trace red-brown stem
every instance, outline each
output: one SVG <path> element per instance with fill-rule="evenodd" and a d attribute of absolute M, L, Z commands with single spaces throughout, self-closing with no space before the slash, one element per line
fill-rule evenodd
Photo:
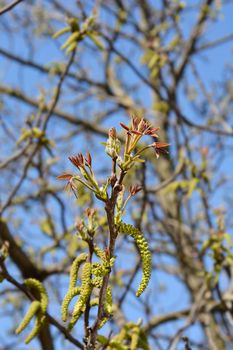
<path fill-rule="evenodd" d="M 89 324 L 90 306 L 90 296 L 87 302 L 86 307 L 84 314 L 84 332 L 85 334 L 84 339 L 88 339 L 89 335 Z M 92 262 L 93 251 L 94 251 L 93 239 L 94 238 L 90 237 L 87 242 L 88 244 L 89 251 L 88 258 L 88 262 Z"/>
<path fill-rule="evenodd" d="M 112 159 L 112 172 L 111 176 L 110 181 L 112 188 L 113 188 L 117 180 L 116 171 L 116 158 Z"/>
<path fill-rule="evenodd" d="M 122 188 L 122 184 L 124 177 L 127 173 L 121 169 L 119 180 L 116 180 L 115 184 L 112 190 L 111 196 L 106 202 L 105 208 L 109 230 L 109 235 L 108 250 L 110 255 L 110 259 L 114 255 L 115 243 L 117 236 L 117 232 L 115 227 L 114 218 L 115 209 L 116 205 L 117 197 Z M 111 271 L 109 271 L 103 278 L 102 286 L 100 290 L 99 301 L 98 312 L 96 320 L 93 326 L 92 331 L 90 337 L 90 343 L 87 345 L 86 350 L 94 350 L 97 336 L 98 329 L 105 315 L 104 307 L 106 298 L 107 289 L 109 282 L 110 275 Z"/>

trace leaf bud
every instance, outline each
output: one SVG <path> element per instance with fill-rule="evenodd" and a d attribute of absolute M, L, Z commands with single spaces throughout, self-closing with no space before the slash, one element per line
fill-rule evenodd
<path fill-rule="evenodd" d="M 117 137 L 116 129 L 115 128 L 111 128 L 110 130 L 109 128 L 109 137 L 106 143 L 106 148 L 105 150 L 108 155 L 113 159 L 116 159 L 118 156 L 120 152 L 120 142 L 118 138 Z"/>

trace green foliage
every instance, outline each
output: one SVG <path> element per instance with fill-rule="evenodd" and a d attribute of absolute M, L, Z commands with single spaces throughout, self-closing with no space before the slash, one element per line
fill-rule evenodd
<path fill-rule="evenodd" d="M 83 41 L 86 37 L 90 39 L 100 50 L 103 50 L 104 48 L 102 41 L 101 41 L 97 32 L 94 28 L 95 21 L 95 17 L 96 16 L 92 15 L 85 20 L 82 25 L 80 25 L 78 19 L 74 18 L 69 19 L 68 22 L 69 26 L 67 26 L 54 33 L 53 38 L 56 39 L 61 36 L 67 33 L 71 33 L 67 40 L 65 42 L 61 47 L 62 50 L 66 49 L 66 54 L 68 54 L 75 50 L 78 44 L 79 43 Z"/>
<path fill-rule="evenodd" d="M 189 199 L 192 195 L 194 190 L 196 189 L 199 182 L 199 179 L 197 178 L 193 178 L 189 180 L 178 180 L 173 182 L 169 185 L 166 187 L 165 192 L 167 193 L 172 192 L 176 192 L 177 190 L 181 190 L 185 192 L 186 194 L 186 198 Z"/>
<path fill-rule="evenodd" d="M 21 134 L 17 141 L 18 146 L 19 145 L 24 142 L 27 141 L 35 141 L 42 146 L 46 148 L 50 155 L 52 154 L 52 150 L 51 150 L 55 145 L 53 141 L 47 137 L 44 131 L 37 127 L 34 127 L 30 129 L 22 128 L 21 130 Z"/>

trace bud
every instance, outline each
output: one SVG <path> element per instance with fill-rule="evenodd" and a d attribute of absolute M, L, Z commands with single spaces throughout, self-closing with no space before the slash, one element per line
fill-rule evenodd
<path fill-rule="evenodd" d="M 116 209 L 115 220 L 115 224 L 118 224 L 121 220 L 123 213 L 123 208 L 124 194 L 125 190 L 124 186 L 123 186 L 121 191 L 118 194 L 116 204 Z"/>
<path fill-rule="evenodd" d="M 202 147 L 200 150 L 200 152 L 203 157 L 207 157 L 209 153 L 209 151 L 208 147 Z"/>
<path fill-rule="evenodd" d="M 84 228 L 84 225 L 82 220 L 81 219 L 77 219 L 75 225 L 76 229 L 80 232 L 82 232 Z"/>
<path fill-rule="evenodd" d="M 120 123 L 120 126 L 127 131 L 130 131 L 130 128 L 123 123 Z"/>
<path fill-rule="evenodd" d="M 109 134 L 109 138 L 116 139 L 117 137 L 116 129 L 115 128 L 111 128 L 110 130 L 109 128 L 108 136 Z"/>
<path fill-rule="evenodd" d="M 85 158 L 85 162 L 88 167 L 91 168 L 92 164 L 92 158 L 89 152 L 87 152 L 87 158 Z"/>
<path fill-rule="evenodd" d="M 73 177 L 73 175 L 69 173 L 67 173 L 57 176 L 57 179 L 61 180 L 65 180 L 70 181 Z"/>
<path fill-rule="evenodd" d="M 136 185 L 134 186 L 130 186 L 130 187 L 129 191 L 131 196 L 134 196 L 135 195 L 142 190 L 142 187 L 140 185 Z"/>
<path fill-rule="evenodd" d="M 90 218 L 94 217 L 97 211 L 97 209 L 93 208 L 87 208 L 85 211 L 86 216 L 89 218 Z"/>
<path fill-rule="evenodd" d="M 79 155 L 73 156 L 68 157 L 68 158 L 74 166 L 76 166 L 80 171 L 80 168 L 84 168 L 85 166 L 84 158 L 82 154 L 82 153 L 77 154 Z"/>
<path fill-rule="evenodd" d="M 0 251 L 0 260 L 3 261 L 6 259 L 9 254 L 9 243 L 8 241 L 4 241 L 2 244 Z"/>
<path fill-rule="evenodd" d="M 117 140 L 117 135 L 116 130 L 115 128 L 111 128 L 110 130 L 109 128 L 109 137 L 106 143 L 106 148 L 105 150 L 108 155 L 113 159 L 116 159 L 118 156 L 120 152 L 120 142 L 118 138 Z"/>
<path fill-rule="evenodd" d="M 92 236 L 93 234 L 94 236 L 95 230 L 95 218 L 97 211 L 97 209 L 93 208 L 87 208 L 85 211 L 85 215 L 87 216 L 88 220 L 88 227 L 87 225 L 88 234 Z"/>
<path fill-rule="evenodd" d="M 116 205 L 118 210 L 119 210 L 121 209 L 123 205 L 124 195 L 125 190 L 124 186 L 123 186 L 121 191 L 118 193 Z"/>
<path fill-rule="evenodd" d="M 169 153 L 167 149 L 170 144 L 163 142 L 154 142 L 154 143 L 150 145 L 150 146 L 154 148 L 156 156 L 157 160 L 158 159 L 160 154 L 167 154 Z"/>
<path fill-rule="evenodd" d="M 104 250 L 107 261 L 108 260 L 110 259 L 110 252 L 108 247 L 105 247 Z"/>

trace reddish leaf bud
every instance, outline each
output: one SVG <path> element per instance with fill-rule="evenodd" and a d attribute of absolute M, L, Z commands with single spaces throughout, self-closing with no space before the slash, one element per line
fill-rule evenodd
<path fill-rule="evenodd" d="M 130 131 L 129 127 L 127 127 L 124 123 L 120 123 L 121 127 L 128 131 Z"/>
<path fill-rule="evenodd" d="M 164 154 L 168 154 L 168 152 L 167 148 L 170 144 L 162 142 L 155 142 L 150 146 L 154 148 L 156 155 L 157 158 L 159 158 L 159 155 L 163 153 Z"/>
<path fill-rule="evenodd" d="M 69 173 L 65 173 L 67 174 L 64 174 L 57 176 L 57 179 L 62 180 L 68 180 L 68 181 L 72 179 L 73 175 Z"/>
<path fill-rule="evenodd" d="M 82 153 L 77 154 L 79 155 L 73 156 L 68 157 L 68 158 L 72 163 L 74 165 L 79 169 L 79 167 L 83 167 L 85 166 L 84 162 L 84 158 L 82 154 Z"/>
<path fill-rule="evenodd" d="M 92 158 L 89 152 L 87 152 L 87 158 L 85 158 L 86 166 L 87 164 L 90 168 L 92 165 Z"/>
<path fill-rule="evenodd" d="M 116 129 L 115 128 L 111 128 L 110 130 L 109 128 L 108 136 L 109 134 L 109 138 L 116 139 L 117 137 Z"/>
<path fill-rule="evenodd" d="M 96 214 L 97 210 L 94 208 L 88 208 L 85 210 L 85 215 L 86 213 L 87 217 L 91 218 L 92 217 Z"/>
<path fill-rule="evenodd" d="M 136 185 L 134 186 L 130 186 L 129 193 L 130 191 L 131 196 L 135 196 L 134 195 L 142 190 L 142 187 L 140 185 Z"/>

